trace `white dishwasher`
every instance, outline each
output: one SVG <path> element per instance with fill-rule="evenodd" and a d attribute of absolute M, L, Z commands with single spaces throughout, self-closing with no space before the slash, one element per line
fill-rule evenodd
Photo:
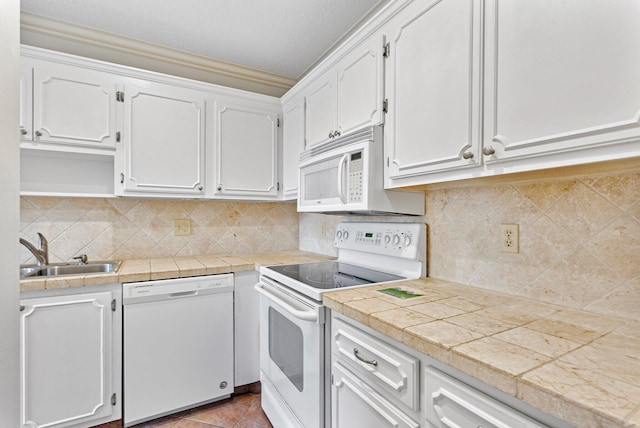
<path fill-rule="evenodd" d="M 217 275 L 123 284 L 123 385 L 124 427 L 230 396 L 234 389 L 233 342 L 233 274 Z"/>

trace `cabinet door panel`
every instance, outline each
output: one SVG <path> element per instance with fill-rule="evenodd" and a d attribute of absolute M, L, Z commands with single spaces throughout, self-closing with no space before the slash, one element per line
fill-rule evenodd
<path fill-rule="evenodd" d="M 36 63 L 33 74 L 33 124 L 37 139 L 44 142 L 85 145 L 103 147 L 115 147 L 115 101 L 116 84 L 106 74 L 77 67 Z"/>
<path fill-rule="evenodd" d="M 419 1 L 411 5 L 395 18 L 389 35 L 391 51 L 387 66 L 388 72 L 387 88 L 389 101 L 386 134 L 390 159 L 388 174 L 390 178 L 421 174 L 448 169 L 475 166 L 480 163 L 479 149 L 480 145 L 480 72 L 478 68 L 480 49 L 480 3 L 473 0 L 449 0 L 431 2 Z"/>
<path fill-rule="evenodd" d="M 367 427 L 419 428 L 419 424 L 414 421 L 386 400 L 370 387 L 339 363 L 334 362 L 332 368 L 333 381 L 332 402 L 332 426 L 336 428 Z"/>
<path fill-rule="evenodd" d="M 171 88 L 146 89 L 130 87 L 125 87 L 124 150 L 124 192 L 170 193 L 199 195 L 203 194 L 204 154 L 204 101 L 196 94 Z"/>
<path fill-rule="evenodd" d="M 306 149 L 330 138 L 328 134 L 337 131 L 336 92 L 336 86 L 335 69 L 332 69 L 320 78 L 307 93 L 306 98 Z"/>
<path fill-rule="evenodd" d="M 20 101 L 19 122 L 21 139 L 27 141 L 33 140 L 32 115 L 32 78 L 33 68 L 27 61 L 23 60 L 21 62 L 20 85 Z"/>
<path fill-rule="evenodd" d="M 25 308 L 21 315 L 21 359 L 22 373 L 21 422 L 23 426 L 36 427 L 44 426 L 61 427 L 88 422 L 111 415 L 112 411 L 111 399 L 112 329 L 111 293 L 106 292 L 26 300 L 22 302 Z"/>
<path fill-rule="evenodd" d="M 301 96 L 300 98 L 283 105 L 283 151 L 282 155 L 283 161 L 283 194 L 286 199 L 295 199 L 298 193 L 299 155 L 304 149 L 305 130 L 304 123 L 305 119 L 304 100 Z"/>
<path fill-rule="evenodd" d="M 262 110 L 237 104 L 227 103 L 220 101 L 217 116 L 217 194 L 274 198 L 278 195 L 277 180 L 277 174 L 278 114 L 274 111 Z"/>
<path fill-rule="evenodd" d="M 496 155 L 487 162 L 573 150 L 582 147 L 622 142 L 640 136 L 640 80 L 637 76 L 640 65 L 640 27 L 637 20 L 640 15 L 640 3 L 634 0 L 623 0 L 612 2 L 601 0 L 590 2 L 587 8 L 578 0 L 561 2 L 550 0 L 518 3 L 495 0 L 487 2 L 486 62 L 485 145 L 491 144 L 496 150 Z"/>
<path fill-rule="evenodd" d="M 366 45 L 356 48 L 353 53 L 342 60 L 338 67 L 337 85 L 338 97 L 338 128 L 343 134 L 368 125 L 372 126 L 383 122 L 382 104 L 383 98 L 382 90 L 383 86 L 383 60 L 382 53 L 383 39 L 378 37 L 373 37 Z"/>

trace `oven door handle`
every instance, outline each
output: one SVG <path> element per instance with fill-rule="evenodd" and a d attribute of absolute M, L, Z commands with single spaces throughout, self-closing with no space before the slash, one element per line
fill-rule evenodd
<path fill-rule="evenodd" d="M 264 284 L 259 283 L 255 285 L 256 292 L 257 291 L 268 299 L 276 303 L 285 309 L 289 313 L 297 318 L 306 321 L 318 322 L 318 314 L 314 311 L 306 311 L 297 309 L 287 302 L 276 295 L 270 292 L 265 289 Z"/>

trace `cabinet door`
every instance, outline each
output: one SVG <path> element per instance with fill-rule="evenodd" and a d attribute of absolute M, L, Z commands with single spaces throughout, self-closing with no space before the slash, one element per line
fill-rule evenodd
<path fill-rule="evenodd" d="M 283 151 L 282 155 L 283 163 L 283 195 L 285 199 L 293 199 L 297 198 L 298 191 L 299 161 L 299 154 L 304 151 L 305 129 L 305 109 L 303 97 L 299 97 L 290 101 L 283 105 Z"/>
<path fill-rule="evenodd" d="M 90 421 L 104 418 L 112 414 L 113 408 L 111 401 L 112 391 L 112 326 L 113 318 L 111 306 L 112 296 L 110 292 L 96 293 L 22 300 L 21 304 L 24 308 L 21 313 L 21 427 L 49 427 L 90 426 Z"/>
<path fill-rule="evenodd" d="M 20 82 L 19 90 L 20 94 L 20 100 L 19 123 L 21 140 L 25 141 L 29 141 L 33 140 L 33 134 L 32 111 L 33 106 L 32 101 L 32 78 L 33 68 L 29 61 L 21 59 Z"/>
<path fill-rule="evenodd" d="M 260 306 L 259 295 L 255 288 L 258 281 L 258 273 L 254 271 L 234 273 L 234 300 L 233 304 L 234 328 L 234 375 L 235 387 L 249 384 L 260 381 L 260 373 L 259 326 L 259 316 Z"/>
<path fill-rule="evenodd" d="M 332 368 L 333 385 L 332 390 L 332 423 L 334 428 L 369 427 L 419 428 L 421 426 L 386 400 L 372 388 L 339 363 L 334 361 Z"/>
<path fill-rule="evenodd" d="M 204 125 L 205 103 L 199 92 L 166 85 L 152 85 L 146 88 L 127 86 L 124 92 L 123 173 L 121 180 L 120 194 L 168 194 L 184 196 L 202 196 L 204 192 Z"/>
<path fill-rule="evenodd" d="M 391 21 L 387 30 L 390 52 L 387 62 L 387 81 L 386 89 L 389 102 L 385 128 L 385 136 L 388 150 L 387 185 L 392 187 L 403 183 L 394 179 L 406 177 L 418 177 L 417 181 L 426 174 L 449 169 L 474 167 L 480 164 L 480 66 L 481 17 L 480 2 L 476 0 L 450 0 L 444 1 L 418 0 L 405 9 Z"/>
<path fill-rule="evenodd" d="M 640 3 L 635 0 L 606 1 L 600 0 L 589 2 L 588 7 L 580 0 L 562 1 L 546 0 L 531 2 L 501 2 L 489 0 L 486 7 L 485 144 L 495 150 L 495 155 L 487 158 L 487 163 L 552 154 L 564 154 L 566 163 L 574 163 L 582 155 L 576 151 L 581 148 L 595 148 L 600 160 L 618 156 L 624 144 L 640 136 L 640 80 L 637 75 L 640 68 L 640 28 L 638 22 Z"/>
<path fill-rule="evenodd" d="M 216 116 L 216 162 L 217 168 L 216 195 L 223 196 L 244 196 L 254 199 L 275 199 L 278 195 L 278 129 L 279 115 L 275 108 L 271 110 L 255 106 L 250 103 L 242 104 L 230 100 L 218 99 L 217 103 Z"/>
<path fill-rule="evenodd" d="M 65 65 L 42 61 L 35 63 L 33 73 L 33 124 L 34 140 L 40 142 L 114 148 L 116 141 L 116 83 L 111 75 L 77 66 Z"/>
<path fill-rule="evenodd" d="M 338 130 L 337 119 L 337 90 L 336 73 L 335 69 L 331 69 L 317 80 L 306 92 L 306 116 L 305 120 L 306 140 L 306 149 L 330 138 Z"/>
<path fill-rule="evenodd" d="M 371 37 L 362 45 L 355 48 L 350 54 L 340 61 L 337 67 L 337 92 L 338 130 L 344 134 L 363 127 L 376 125 L 383 122 L 384 116 L 382 108 L 383 100 L 383 75 L 384 63 L 382 54 L 384 41 L 383 37 Z"/>

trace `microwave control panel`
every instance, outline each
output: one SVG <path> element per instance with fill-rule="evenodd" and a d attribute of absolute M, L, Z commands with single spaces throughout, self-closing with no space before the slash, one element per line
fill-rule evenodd
<path fill-rule="evenodd" d="M 362 160 L 363 153 L 360 151 L 350 155 L 348 183 L 348 203 L 361 203 L 363 200 L 363 158 Z"/>

